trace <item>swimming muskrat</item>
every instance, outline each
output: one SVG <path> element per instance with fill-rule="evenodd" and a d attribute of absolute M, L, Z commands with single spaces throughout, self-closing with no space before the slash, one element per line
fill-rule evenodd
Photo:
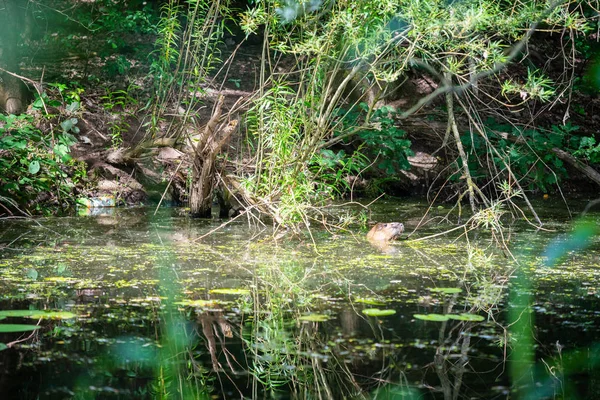
<path fill-rule="evenodd" d="M 368 232 L 367 237 L 368 240 L 376 242 L 384 242 L 392 240 L 397 238 L 400 234 L 404 232 L 404 224 L 396 222 L 392 222 L 390 223 L 378 223 Z"/>

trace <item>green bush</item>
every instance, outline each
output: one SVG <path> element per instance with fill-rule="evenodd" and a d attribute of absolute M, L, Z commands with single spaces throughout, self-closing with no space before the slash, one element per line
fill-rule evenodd
<path fill-rule="evenodd" d="M 488 177 L 489 171 L 506 171 L 506 165 L 510 166 L 513 173 L 520 179 L 522 187 L 532 190 L 551 191 L 551 187 L 568 177 L 568 172 L 563 161 L 554 153 L 553 148 L 567 149 L 569 143 L 575 141 L 579 143 L 577 137 L 571 134 L 579 128 L 571 125 L 558 126 L 554 125 L 549 129 L 523 129 L 513 125 L 498 124 L 494 119 L 486 120 L 486 140 L 477 135 L 463 135 L 461 139 L 470 154 L 485 154 L 490 142 L 498 152 L 489 152 L 488 162 L 493 162 L 494 168 L 479 161 L 485 158 L 469 157 L 469 168 L 474 178 L 481 177 Z M 459 180 L 460 172 L 454 177 Z"/>
<path fill-rule="evenodd" d="M 411 142 L 407 137 L 407 133 L 396 126 L 398 111 L 392 107 L 386 106 L 374 110 L 368 121 L 362 124 L 368 112 L 368 107 L 367 103 L 360 103 L 358 111 L 348 112 L 344 118 L 342 134 L 347 131 L 353 126 L 366 126 L 355 134 L 362 141 L 361 152 L 370 160 L 377 160 L 374 166 L 386 175 L 393 175 L 402 170 L 408 170 L 410 166 L 407 157 L 415 155 L 411 148 Z M 356 140 L 356 136 L 349 136 L 348 141 Z M 346 111 L 340 110 L 340 114 L 344 115 Z"/>
<path fill-rule="evenodd" d="M 61 125 L 61 130 L 52 135 L 46 135 L 36 128 L 30 115 L 0 115 L 0 202 L 13 211 L 15 205 L 27 212 L 46 213 L 52 210 L 45 207 L 51 203 L 60 207 L 67 203 L 73 203 L 73 188 L 75 184 L 74 179 L 78 179 L 85 175 L 84 169 L 78 167 L 69 154 L 71 146 L 78 141 L 67 131 L 72 130 L 77 121 L 75 118 L 65 120 Z M 69 178 L 70 173 L 75 178 Z"/>

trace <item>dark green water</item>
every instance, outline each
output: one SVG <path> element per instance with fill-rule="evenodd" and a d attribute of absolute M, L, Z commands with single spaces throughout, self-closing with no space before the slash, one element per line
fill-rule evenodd
<path fill-rule="evenodd" d="M 375 221 L 403 221 L 408 231 L 387 249 L 375 248 L 364 239 L 366 228 L 354 227 L 355 235 L 345 232 L 332 234 L 315 227 L 311 237 L 300 239 L 286 233 L 274 241 L 271 226 L 259 226 L 240 219 L 203 238 L 223 221 L 191 220 L 175 209 L 161 209 L 155 217 L 151 209 L 117 209 L 107 215 L 0 221 L 0 309 L 66 311 L 74 314 L 73 318 L 4 318 L 0 324 L 36 324 L 41 327 L 33 333 L 0 333 L 0 341 L 10 347 L 0 352 L 0 394 L 2 399 L 181 398 L 381 398 L 388 399 L 447 398 L 600 398 L 600 240 L 595 234 L 580 236 L 561 204 L 545 204 L 538 209 L 548 231 L 513 221 L 508 214 L 502 219 L 508 249 L 501 251 L 490 232 L 459 230 L 416 243 L 406 239 L 426 212 L 426 206 L 416 202 L 378 203 L 370 218 Z M 410 239 L 436 234 L 456 226 L 457 213 L 435 208 Z M 590 214 L 591 227 L 597 227 L 598 214 Z M 377 309 L 385 315 L 373 316 L 366 309 Z"/>

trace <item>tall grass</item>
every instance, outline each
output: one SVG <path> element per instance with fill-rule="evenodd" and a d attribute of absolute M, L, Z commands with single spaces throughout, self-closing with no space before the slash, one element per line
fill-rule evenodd
<path fill-rule="evenodd" d="M 168 126 L 163 135 L 170 137 L 178 137 L 182 134 L 184 125 L 189 124 L 198 125 L 203 122 L 194 117 L 205 93 L 210 73 L 220 61 L 217 45 L 222 37 L 224 30 L 224 22 L 231 13 L 228 0 L 209 1 L 205 0 L 190 0 L 183 5 L 175 0 L 170 0 L 162 6 L 161 20 L 155 45 L 156 49 L 152 55 L 151 76 L 155 83 L 155 94 L 149 105 L 151 112 L 151 133 L 157 134 L 160 123 L 165 121 L 166 113 L 171 115 Z"/>

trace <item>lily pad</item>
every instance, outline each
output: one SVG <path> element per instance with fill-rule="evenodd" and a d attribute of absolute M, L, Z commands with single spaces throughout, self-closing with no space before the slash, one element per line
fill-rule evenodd
<path fill-rule="evenodd" d="M 414 318 L 428 321 L 443 322 L 449 320 L 449 316 L 445 315 L 437 314 L 414 314 L 413 316 Z"/>
<path fill-rule="evenodd" d="M 324 322 L 330 319 L 328 315 L 322 314 L 310 314 L 299 317 L 301 318 L 298 319 L 304 321 L 317 322 Z"/>
<path fill-rule="evenodd" d="M 0 324 L 0 333 L 6 333 L 21 332 L 32 331 L 40 328 L 41 327 L 36 325 L 16 324 Z"/>
<path fill-rule="evenodd" d="M 461 293 L 462 291 L 462 289 L 458 288 L 431 288 L 430 291 L 433 292 L 439 293 L 450 294 Z"/>
<path fill-rule="evenodd" d="M 484 317 L 479 315 L 466 313 L 462 313 L 459 315 L 449 315 L 449 318 L 456 320 L 464 321 L 479 322 L 483 321 L 486 319 Z"/>
<path fill-rule="evenodd" d="M 5 310 L 0 312 L 0 317 L 20 317 L 36 319 L 70 319 L 76 317 L 76 314 L 70 312 L 62 311 L 55 311 L 33 310 Z"/>
<path fill-rule="evenodd" d="M 362 313 L 368 316 L 379 317 L 388 316 L 396 314 L 396 311 L 392 309 L 384 309 L 384 310 L 376 308 L 371 308 L 373 309 L 366 309 L 362 310 Z"/>
<path fill-rule="evenodd" d="M 205 307 L 214 306 L 218 304 L 219 303 L 215 300 L 204 300 L 201 299 L 197 300 L 184 300 L 177 302 L 175 302 L 175 304 L 180 305 L 194 307 Z"/>
<path fill-rule="evenodd" d="M 246 289 L 223 288 L 219 289 L 216 289 L 210 290 L 210 293 L 215 294 L 222 294 L 241 295 L 248 295 L 250 294 L 250 290 Z"/>
<path fill-rule="evenodd" d="M 372 298 L 361 298 L 354 300 L 358 303 L 366 304 L 369 305 L 382 306 L 386 304 L 385 302 Z"/>
<path fill-rule="evenodd" d="M 46 281 L 61 283 L 70 283 L 77 282 L 77 280 L 73 278 L 57 276 L 50 276 L 52 277 L 47 277 L 43 279 Z"/>

